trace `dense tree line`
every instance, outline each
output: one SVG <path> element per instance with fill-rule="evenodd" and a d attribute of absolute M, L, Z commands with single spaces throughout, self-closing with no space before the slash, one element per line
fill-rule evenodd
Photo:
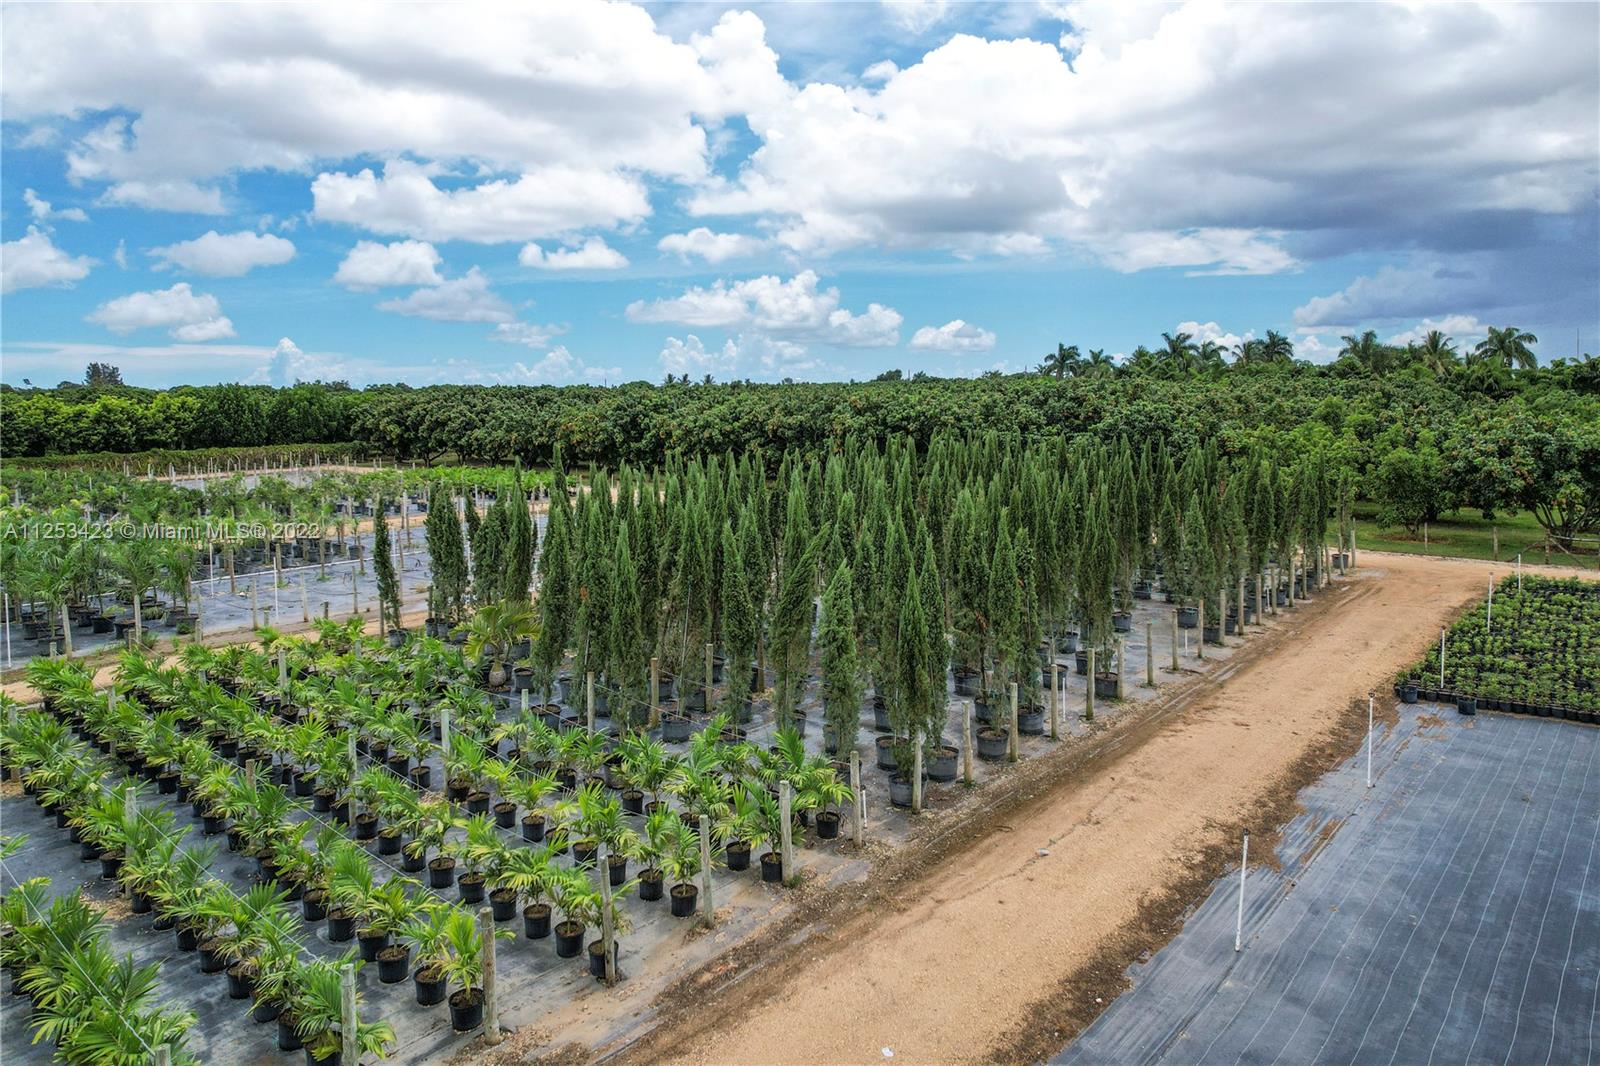
<path fill-rule="evenodd" d="M 316 441 L 401 460 L 548 465 L 558 446 L 572 463 L 655 465 L 670 456 L 834 448 L 849 435 L 880 440 L 903 434 L 924 449 L 938 433 L 994 428 L 1030 437 L 1158 440 L 1180 451 L 1211 441 L 1229 458 L 1257 448 L 1282 457 L 1314 445 L 1354 476 L 1357 491 L 1384 504 L 1388 521 L 1412 527 L 1460 507 L 1531 510 L 1561 539 L 1596 528 L 1600 515 L 1600 359 L 1534 365 L 1528 335 L 1507 327 L 1464 355 L 1438 333 L 1405 348 L 1380 344 L 1372 331 L 1348 337 L 1341 359 L 1322 368 L 1293 360 L 1291 347 L 1281 335 L 1243 342 L 1231 354 L 1180 333 L 1119 363 L 1063 345 L 1034 373 L 966 379 L 904 378 L 852 383 L 632 383 L 619 386 L 379 386 L 357 391 L 340 385 L 182 387 L 160 393 L 107 383 L 118 377 L 103 367 L 88 383 L 47 390 L 5 390 L 0 399 L 0 448 L 10 458 L 89 451 L 272 445 Z"/>

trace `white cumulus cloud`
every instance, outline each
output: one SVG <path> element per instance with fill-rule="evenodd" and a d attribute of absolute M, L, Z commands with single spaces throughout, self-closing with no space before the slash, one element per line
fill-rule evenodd
<path fill-rule="evenodd" d="M 475 265 L 464 276 L 444 281 L 437 285 L 417 289 L 406 296 L 381 302 L 377 305 L 379 310 L 406 316 L 453 322 L 484 322 L 497 323 L 513 321 L 514 316 L 510 306 L 493 291 L 488 278 Z"/>
<path fill-rule="evenodd" d="M 992 350 L 996 342 L 996 335 L 992 332 L 960 319 L 955 319 L 940 327 L 925 326 L 917 330 L 910 342 L 910 347 L 917 349 L 968 352 Z"/>
<path fill-rule="evenodd" d="M 522 248 L 519 254 L 519 262 L 524 266 L 554 270 L 594 270 L 619 269 L 628 265 L 628 260 L 623 254 L 610 247 L 599 237 L 589 237 L 581 245 L 565 247 L 547 252 L 537 243 L 529 243 Z"/>
<path fill-rule="evenodd" d="M 88 275 L 96 260 L 86 256 L 75 257 L 55 246 L 49 234 L 30 226 L 26 236 L 0 244 L 0 294 L 28 288 L 59 285 L 68 286 Z"/>
<path fill-rule="evenodd" d="M 744 258 L 757 254 L 768 246 L 763 238 L 747 234 L 730 232 L 715 232 L 703 225 L 682 233 L 668 234 L 659 240 L 657 246 L 660 251 L 676 255 L 685 260 L 698 259 L 713 265 L 733 259 Z"/>
<path fill-rule="evenodd" d="M 54 209 L 51 203 L 42 199 L 31 187 L 24 190 L 24 200 L 36 220 L 43 222 L 53 219 L 81 222 L 88 222 L 88 215 L 80 208 Z"/>
<path fill-rule="evenodd" d="M 859 314 L 840 307 L 840 293 L 836 287 L 820 288 L 818 274 L 808 269 L 785 281 L 773 274 L 734 282 L 719 280 L 709 287 L 693 286 L 678 296 L 650 301 L 634 301 L 625 311 L 630 321 L 675 323 L 689 326 L 745 329 L 799 341 L 812 341 L 848 347 L 877 347 L 897 345 L 903 317 L 895 310 L 873 302 Z"/>
<path fill-rule="evenodd" d="M 205 276 L 222 277 L 242 276 L 257 266 L 282 265 L 294 257 L 296 249 L 291 241 L 273 235 L 244 231 L 223 235 L 212 229 L 200 237 L 166 246 L 149 249 L 148 254 L 158 261 L 158 268 L 175 267 Z"/>
<path fill-rule="evenodd" d="M 333 278 L 336 283 L 353 290 L 372 290 L 388 286 L 437 285 L 443 280 L 437 270 L 443 260 L 436 249 L 428 242 L 409 240 L 393 242 L 387 244 L 364 240 L 358 242 L 341 262 Z"/>
<path fill-rule="evenodd" d="M 213 295 L 194 292 L 188 283 L 181 282 L 167 289 L 134 293 L 108 301 L 86 316 L 86 321 L 101 325 L 112 332 L 122 334 L 145 328 L 167 328 L 171 336 L 181 341 L 192 342 L 216 340 L 235 336 L 232 322 L 222 313 L 219 301 Z"/>
<path fill-rule="evenodd" d="M 368 168 L 354 174 L 323 172 L 312 182 L 313 214 L 318 220 L 347 223 L 376 233 L 407 236 L 430 241 L 466 240 L 482 244 L 541 238 L 588 227 L 611 226 L 644 218 L 650 210 L 645 188 L 635 176 L 558 164 L 528 172 L 513 180 L 497 179 L 453 190 L 438 187 L 424 166 L 399 160 L 387 162 L 381 177 Z"/>

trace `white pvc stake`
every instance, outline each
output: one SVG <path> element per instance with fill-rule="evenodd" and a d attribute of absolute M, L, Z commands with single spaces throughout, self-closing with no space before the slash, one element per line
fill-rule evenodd
<path fill-rule="evenodd" d="M 9 593 L 4 593 L 3 620 L 5 659 L 6 667 L 11 668 L 13 662 L 11 645 L 10 610 Z"/>
<path fill-rule="evenodd" d="M 1488 581 L 1488 592 L 1486 618 L 1486 632 L 1492 632 L 1492 614 L 1494 590 L 1494 583 L 1493 574 L 1491 571 Z"/>
<path fill-rule="evenodd" d="M 1522 554 L 1519 553 L 1516 560 L 1517 570 L 1517 587 L 1519 594 L 1522 590 Z"/>
<path fill-rule="evenodd" d="M 853 797 L 853 835 L 856 846 L 860 848 L 864 842 L 864 806 L 860 800 L 861 786 L 861 768 L 859 751 L 853 749 L 850 754 L 850 785 Z"/>
<path fill-rule="evenodd" d="M 1440 646 L 1440 689 L 1442 693 L 1445 686 L 1445 668 L 1446 646 L 1446 630 L 1441 627 Z"/>
<path fill-rule="evenodd" d="M 1235 952 L 1239 952 L 1242 947 L 1242 925 L 1244 905 L 1244 898 L 1248 856 L 1249 832 L 1247 828 L 1243 834 L 1243 846 L 1240 875 L 1236 925 Z"/>
<path fill-rule="evenodd" d="M 1373 787 L 1372 771 L 1373 749 L 1373 713 L 1374 699 L 1373 694 L 1369 692 L 1367 741 L 1366 782 L 1368 788 Z"/>
<path fill-rule="evenodd" d="M 705 927 L 715 927 L 715 904 L 713 894 L 712 862 L 709 842 L 710 826 L 703 823 L 698 834 L 700 851 L 702 882 L 701 894 L 704 898 L 701 917 Z"/>

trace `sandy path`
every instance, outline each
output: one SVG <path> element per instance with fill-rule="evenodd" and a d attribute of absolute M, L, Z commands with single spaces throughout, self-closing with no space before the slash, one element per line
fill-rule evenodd
<path fill-rule="evenodd" d="M 748 1006 L 729 1029 L 664 1038 L 644 1051 L 652 1061 L 728 1064 L 883 1063 L 890 1048 L 895 1062 L 1027 1061 L 1059 1047 L 1068 1033 L 1099 1008 L 1069 999 L 1113 994 L 1104 973 L 1097 982 L 1084 976 L 1142 921 L 1149 922 L 1151 900 L 1180 886 L 1191 897 L 1208 863 L 1233 850 L 1240 826 L 1262 814 L 1269 796 L 1292 803 L 1298 762 L 1328 743 L 1370 688 L 1386 692 L 1394 671 L 1417 656 L 1447 616 L 1483 591 L 1490 564 L 1368 553 L 1349 587 L 1322 599 L 1273 641 L 1281 645 L 1245 663 L 1219 684 L 1202 685 L 1190 705 L 1026 812 L 1007 818 L 1014 831 L 989 833 L 967 852 L 895 892 L 889 904 L 852 919 L 781 972 L 733 993 Z"/>

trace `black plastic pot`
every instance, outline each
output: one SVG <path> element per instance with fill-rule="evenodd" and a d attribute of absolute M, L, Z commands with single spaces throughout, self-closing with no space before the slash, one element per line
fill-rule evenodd
<path fill-rule="evenodd" d="M 403 945 L 391 945 L 384 947 L 377 955 L 378 971 L 380 982 L 388 984 L 393 984 L 403 982 L 410 973 L 410 947 Z"/>
<path fill-rule="evenodd" d="M 357 936 L 361 958 L 368 963 L 376 960 L 380 951 L 390 946 L 391 938 L 387 932 L 375 934 L 363 929 Z"/>
<path fill-rule="evenodd" d="M 310 922 L 319 922 L 325 919 L 328 913 L 325 895 L 319 892 L 306 894 L 302 899 L 302 914 L 305 921 Z"/>
<path fill-rule="evenodd" d="M 516 823 L 516 805 L 508 800 L 494 804 L 494 819 L 497 827 L 510 829 Z"/>
<path fill-rule="evenodd" d="M 278 1018 L 282 1012 L 282 1004 L 266 1002 L 257 1000 L 252 1008 L 251 1015 L 253 1021 L 258 1024 L 269 1022 Z"/>
<path fill-rule="evenodd" d="M 179 925 L 176 931 L 176 942 L 179 949 L 185 951 L 194 951 L 198 949 L 199 941 L 199 933 L 193 930 Z"/>
<path fill-rule="evenodd" d="M 551 909 L 548 904 L 537 903 L 525 906 L 522 911 L 525 937 L 529 939 L 542 939 L 548 937 L 551 932 Z"/>
<path fill-rule="evenodd" d="M 896 767 L 896 759 L 893 747 L 896 739 L 892 737 L 878 737 L 876 741 L 876 765 L 880 769 L 893 771 Z"/>
<path fill-rule="evenodd" d="M 468 873 L 461 876 L 458 881 L 458 888 L 461 902 L 474 904 L 482 902 L 485 894 L 485 876 L 480 873 Z"/>
<path fill-rule="evenodd" d="M 99 859 L 101 871 L 101 878 L 110 880 L 118 876 L 124 857 L 118 852 L 106 852 L 99 855 Z"/>
<path fill-rule="evenodd" d="M 995 761 L 1004 759 L 1008 756 L 1009 740 L 1008 735 L 1000 730 L 990 729 L 979 730 L 977 737 L 977 754 L 982 760 Z"/>
<path fill-rule="evenodd" d="M 468 793 L 466 797 L 465 808 L 469 815 L 485 814 L 489 811 L 491 798 L 488 792 L 480 790 L 475 790 Z"/>
<path fill-rule="evenodd" d="M 456 863 L 454 857 L 444 856 L 430 861 L 428 865 L 430 887 L 436 889 L 449 888 L 454 880 L 454 872 Z"/>
<path fill-rule="evenodd" d="M 228 990 L 228 995 L 230 999 L 240 1000 L 250 998 L 254 985 L 254 979 L 247 974 L 239 972 L 236 967 L 230 967 L 227 972 Z"/>
<path fill-rule="evenodd" d="M 354 818 L 355 839 L 364 841 L 376 839 L 378 831 L 378 824 L 379 820 L 377 814 L 373 812 L 363 812 Z"/>
<path fill-rule="evenodd" d="M 603 980 L 605 976 L 605 957 L 602 940 L 596 940 L 587 946 L 588 967 L 590 975 Z M 614 941 L 612 952 L 613 970 L 619 972 L 617 965 L 618 948 Z"/>
<path fill-rule="evenodd" d="M 598 847 L 597 843 L 582 841 L 577 841 L 572 844 L 571 849 L 575 865 L 584 868 L 594 868 Z"/>
<path fill-rule="evenodd" d="M 212 974 L 223 972 L 227 964 L 219 949 L 220 945 L 201 946 L 199 950 L 201 966 L 201 973 Z"/>
<path fill-rule="evenodd" d="M 415 996 L 417 1004 L 423 1006 L 436 1005 L 445 1000 L 447 993 L 447 979 L 420 969 L 414 974 Z"/>
<path fill-rule="evenodd" d="M 782 857 L 778 853 L 769 851 L 760 855 L 761 878 L 764 883 L 781 883 L 783 879 L 783 872 Z"/>
<path fill-rule="evenodd" d="M 607 858 L 609 880 L 611 887 L 615 888 L 624 884 L 627 879 L 627 856 L 612 855 Z"/>
<path fill-rule="evenodd" d="M 698 887 L 692 883 L 684 882 L 672 885 L 669 893 L 670 899 L 671 914 L 675 917 L 692 917 L 697 910 Z"/>
<path fill-rule="evenodd" d="M 532 842 L 542 842 L 545 835 L 545 818 L 540 815 L 525 815 L 520 822 L 522 839 Z"/>
<path fill-rule="evenodd" d="M 621 795 L 621 805 L 625 814 L 634 815 L 642 815 L 644 803 L 644 793 L 636 789 L 625 789 Z"/>
<path fill-rule="evenodd" d="M 1024 735 L 1037 736 L 1043 735 L 1045 728 L 1045 711 L 1041 706 L 1032 708 L 1020 708 L 1018 715 L 1018 732 Z"/>
<path fill-rule="evenodd" d="M 1470 716 L 1476 715 L 1477 711 L 1477 701 L 1475 697 L 1471 696 L 1458 696 L 1456 700 L 1456 706 L 1459 713 L 1463 715 Z"/>
<path fill-rule="evenodd" d="M 331 942 L 340 943 L 348 942 L 354 935 L 356 920 L 354 916 L 335 911 L 328 916 L 328 938 Z"/>
<path fill-rule="evenodd" d="M 297 1031 L 297 1020 L 290 1015 L 279 1013 L 277 1020 L 277 1045 L 280 1051 L 291 1051 L 300 1050 L 303 1046 L 303 1042 Z"/>
<path fill-rule="evenodd" d="M 911 807 L 913 802 L 913 794 L 912 783 L 909 775 L 894 774 L 889 781 L 889 791 L 890 801 L 893 806 L 907 808 Z"/>
<path fill-rule="evenodd" d="M 424 765 L 411 768 L 408 775 L 413 785 L 420 789 L 425 790 L 431 788 L 431 767 Z"/>
<path fill-rule="evenodd" d="M 400 853 L 403 845 L 403 836 L 399 830 L 392 826 L 381 831 L 377 838 L 378 842 L 377 851 L 379 855 L 392 856 Z"/>
<path fill-rule="evenodd" d="M 1403 703 L 1410 704 L 1415 704 L 1418 700 L 1418 686 L 1413 682 L 1403 682 L 1400 687 L 1400 697 Z"/>
<path fill-rule="evenodd" d="M 130 909 L 133 914 L 143 914 L 150 913 L 153 908 L 153 902 L 150 896 L 142 892 L 135 890 L 130 893 Z"/>
<path fill-rule="evenodd" d="M 959 755 L 959 749 L 953 746 L 945 745 L 936 750 L 935 755 L 926 762 L 926 775 L 931 781 L 946 782 L 955 780 L 957 773 L 957 763 Z"/>
<path fill-rule="evenodd" d="M 647 869 L 641 873 L 639 880 L 638 895 L 642 901 L 652 902 L 662 899 L 664 882 L 660 870 Z"/>
<path fill-rule="evenodd" d="M 420 873 L 428 866 L 425 853 L 415 855 L 402 850 L 401 868 L 406 873 Z"/>
<path fill-rule="evenodd" d="M 725 849 L 725 863 L 730 871 L 741 871 L 749 869 L 751 857 L 751 848 L 748 843 L 733 841 L 728 844 Z"/>
<path fill-rule="evenodd" d="M 582 949 L 585 928 L 581 925 L 570 921 L 565 921 L 554 926 L 554 931 L 556 942 L 556 952 L 559 958 L 576 958 Z"/>
<path fill-rule="evenodd" d="M 489 894 L 493 920 L 498 923 L 512 920 L 516 916 L 517 906 L 517 894 L 513 888 L 497 889 Z"/>
<path fill-rule="evenodd" d="M 839 836 L 841 818 L 837 812 L 831 811 L 820 811 L 816 816 L 815 823 L 819 839 L 835 839 Z"/>

